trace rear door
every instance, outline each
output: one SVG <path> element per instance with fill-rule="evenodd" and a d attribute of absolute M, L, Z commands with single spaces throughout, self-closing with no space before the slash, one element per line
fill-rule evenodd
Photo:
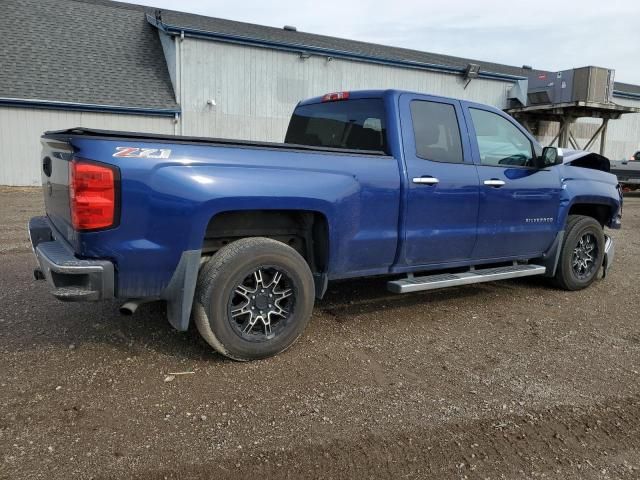
<path fill-rule="evenodd" d="M 540 153 L 536 151 L 537 146 L 521 126 L 508 116 L 489 107 L 463 102 L 463 106 L 470 134 L 474 160 L 477 164 L 480 186 L 480 193 L 477 240 L 472 257 L 477 260 L 510 258 L 515 257 L 532 258 L 541 254 L 550 247 L 559 229 L 558 219 L 561 185 L 559 169 L 552 167 L 538 170 L 534 165 L 534 157 Z"/>
<path fill-rule="evenodd" d="M 400 98 L 400 113 L 404 151 L 408 180 L 405 205 L 404 240 L 401 256 L 405 266 L 433 265 L 470 260 L 475 242 L 479 192 L 478 176 L 472 158 L 461 106 L 458 101 L 422 95 L 402 94 Z"/>

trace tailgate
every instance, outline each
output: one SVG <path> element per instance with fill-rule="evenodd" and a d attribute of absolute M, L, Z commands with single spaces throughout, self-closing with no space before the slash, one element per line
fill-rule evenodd
<path fill-rule="evenodd" d="M 73 149 L 69 143 L 57 139 L 42 137 L 41 172 L 45 207 L 47 215 L 57 230 L 68 239 L 74 234 L 71 224 L 71 219 L 69 193 L 69 176 L 70 162 L 73 156 Z"/>

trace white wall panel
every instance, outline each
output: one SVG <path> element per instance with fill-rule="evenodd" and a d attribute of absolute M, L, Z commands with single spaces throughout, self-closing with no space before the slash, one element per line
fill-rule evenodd
<path fill-rule="evenodd" d="M 328 61 L 326 57 L 313 56 L 303 60 L 298 54 L 269 49 L 187 38 L 182 45 L 182 102 L 184 135 L 275 141 L 282 141 L 293 109 L 299 100 L 341 90 L 396 88 L 468 99 L 503 107 L 506 100 L 506 94 L 512 83 L 480 79 L 473 80 L 464 90 L 464 81 L 460 76 L 428 71 L 337 59 Z M 215 100 L 216 106 L 206 105 L 209 99 Z"/>
<path fill-rule="evenodd" d="M 81 127 L 173 134 L 173 119 L 164 117 L 149 117 L 134 115 L 110 114 L 39 109 L 0 107 L 0 145 L 2 145 L 2 154 L 0 158 L 0 185 L 10 185 L 19 186 L 40 185 L 41 146 L 40 137 L 44 131 Z"/>

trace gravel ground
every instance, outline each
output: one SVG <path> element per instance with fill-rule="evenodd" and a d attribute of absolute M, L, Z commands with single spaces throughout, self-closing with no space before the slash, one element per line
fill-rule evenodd
<path fill-rule="evenodd" d="M 601 479 L 640 478 L 640 328 L 638 321 L 640 294 L 640 196 L 627 196 L 623 230 L 612 232 L 617 242 L 617 261 L 609 277 L 584 291 L 571 293 L 549 288 L 541 278 L 526 279 L 400 296 L 387 293 L 383 279 L 332 283 L 328 297 L 317 305 L 308 331 L 294 347 L 273 359 L 245 364 L 231 362 L 213 353 L 194 331 L 178 334 L 166 323 L 162 304 L 143 305 L 133 318 L 119 316 L 116 303 L 64 304 L 50 297 L 46 283 L 32 280 L 33 259 L 24 230 L 28 218 L 43 211 L 40 190 L 0 188 L 0 478 L 208 479 L 213 478 L 412 478 Z"/>

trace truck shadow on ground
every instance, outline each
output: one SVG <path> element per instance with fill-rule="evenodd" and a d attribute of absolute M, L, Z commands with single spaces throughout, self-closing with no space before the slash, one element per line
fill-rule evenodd
<path fill-rule="evenodd" d="M 39 302 L 30 302 L 5 338 L 5 349 L 19 351 L 54 346 L 74 349 L 89 345 L 101 345 L 119 350 L 127 357 L 140 355 L 149 350 L 164 355 L 175 356 L 185 359 L 209 361 L 228 361 L 211 349 L 200 337 L 193 324 L 187 332 L 176 332 L 166 320 L 166 307 L 163 301 L 142 305 L 133 316 L 123 316 L 118 313 L 119 302 L 83 303 L 60 303 L 49 295 L 48 286 L 42 282 L 32 282 L 24 291 L 39 298 Z M 348 280 L 331 283 L 324 299 L 316 303 L 311 328 L 324 328 L 318 323 L 318 316 L 322 320 L 334 321 L 352 328 L 357 336 L 357 329 L 363 329 L 362 335 L 368 335 L 369 322 L 381 321 L 375 316 L 362 322 L 361 316 L 384 311 L 394 313 L 383 317 L 385 322 L 401 322 L 404 315 L 414 313 L 421 307 L 431 312 L 450 311 L 449 305 L 472 301 L 490 302 L 494 299 L 509 298 L 541 289 L 550 289 L 545 279 L 533 278 L 474 285 L 401 295 L 392 294 L 385 289 L 388 278 L 377 277 L 368 279 Z M 361 320 L 355 321 L 357 315 Z"/>

